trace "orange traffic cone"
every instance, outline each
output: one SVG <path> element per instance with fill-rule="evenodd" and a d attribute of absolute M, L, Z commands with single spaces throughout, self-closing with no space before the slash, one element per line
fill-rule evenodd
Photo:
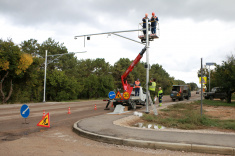
<path fill-rule="evenodd" d="M 70 107 L 68 109 L 68 113 L 66 114 L 71 114 Z"/>
<path fill-rule="evenodd" d="M 42 118 L 46 117 L 45 116 L 45 110 L 43 110 L 43 114 Z"/>
<path fill-rule="evenodd" d="M 96 103 L 95 106 L 94 110 L 97 110 Z"/>

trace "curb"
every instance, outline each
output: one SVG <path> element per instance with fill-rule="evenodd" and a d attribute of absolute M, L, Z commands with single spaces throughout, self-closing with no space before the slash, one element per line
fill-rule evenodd
<path fill-rule="evenodd" d="M 235 148 L 229 147 L 213 146 L 201 145 L 193 144 L 175 143 L 161 142 L 153 141 L 149 141 L 130 139 L 123 139 L 115 137 L 109 136 L 101 135 L 86 131 L 78 127 L 78 123 L 82 120 L 75 122 L 73 127 L 73 131 L 79 135 L 84 137 L 90 139 L 97 141 L 106 143 L 113 144 L 128 146 L 144 148 L 157 149 L 164 149 L 181 151 L 194 152 L 201 153 L 216 154 L 233 155 L 235 156 Z"/>

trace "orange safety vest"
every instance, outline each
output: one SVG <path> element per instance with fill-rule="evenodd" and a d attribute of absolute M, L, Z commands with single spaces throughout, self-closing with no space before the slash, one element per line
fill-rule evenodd
<path fill-rule="evenodd" d="M 139 83 L 140 85 L 140 81 L 135 81 L 135 88 L 140 88 Z"/>

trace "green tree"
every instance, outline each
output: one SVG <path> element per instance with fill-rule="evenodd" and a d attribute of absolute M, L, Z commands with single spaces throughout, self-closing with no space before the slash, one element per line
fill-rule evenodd
<path fill-rule="evenodd" d="M 196 83 L 192 82 L 191 83 L 187 83 L 187 85 L 189 85 L 191 89 L 191 91 L 194 91 L 198 89 L 198 87 Z"/>
<path fill-rule="evenodd" d="M 227 103 L 231 103 L 231 97 L 233 92 L 234 94 L 235 90 L 235 66 L 234 64 L 235 60 L 233 55 L 228 59 L 227 63 L 226 61 L 223 61 L 222 65 L 217 65 L 213 73 L 212 71 L 211 82 L 212 80 L 212 85 L 223 88 L 226 92 L 228 96 L 227 101 Z"/>
<path fill-rule="evenodd" d="M 156 94 L 158 91 L 158 87 L 161 87 L 163 89 L 164 93 L 164 94 L 168 94 L 170 93 L 173 82 L 173 77 L 169 77 L 171 76 L 163 69 L 161 65 L 157 64 L 153 64 L 151 67 L 150 72 L 150 78 L 155 78 L 156 80 L 157 89 L 156 87 Z"/>
<path fill-rule="evenodd" d="M 57 70 L 53 70 L 52 73 L 48 73 L 47 82 L 47 90 L 46 88 L 47 95 L 47 99 L 50 100 L 56 101 L 69 100 L 77 99 L 77 95 L 81 92 L 81 86 L 77 81 L 75 77 L 67 76 L 64 71 Z"/>
<path fill-rule="evenodd" d="M 186 83 L 182 80 L 174 80 L 173 85 L 185 85 Z"/>
<path fill-rule="evenodd" d="M 13 90 L 13 80 L 23 76 L 25 72 L 28 68 L 33 62 L 33 59 L 31 55 L 26 53 L 22 52 L 19 47 L 12 42 L 12 40 L 5 41 L 1 40 L 0 41 L 0 70 L 1 68 L 0 75 L 0 81 L 1 79 L 0 86 L 0 91 L 2 103 L 6 103 L 8 101 L 12 94 Z M 8 86 L 10 88 L 3 88 L 3 84 L 4 82 L 7 78 L 9 79 L 8 84 L 4 86 Z M 7 92 L 9 94 L 6 96 Z"/>

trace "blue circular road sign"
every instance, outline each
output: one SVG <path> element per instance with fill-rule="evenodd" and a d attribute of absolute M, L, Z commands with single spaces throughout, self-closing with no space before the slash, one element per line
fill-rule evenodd
<path fill-rule="evenodd" d="M 116 95 L 114 91 L 110 91 L 108 95 L 110 99 L 114 99 Z"/>
<path fill-rule="evenodd" d="M 24 118 L 27 118 L 29 116 L 30 112 L 30 111 L 29 107 L 25 104 L 23 105 L 22 106 L 20 112 L 21 112 L 21 116 Z"/>

